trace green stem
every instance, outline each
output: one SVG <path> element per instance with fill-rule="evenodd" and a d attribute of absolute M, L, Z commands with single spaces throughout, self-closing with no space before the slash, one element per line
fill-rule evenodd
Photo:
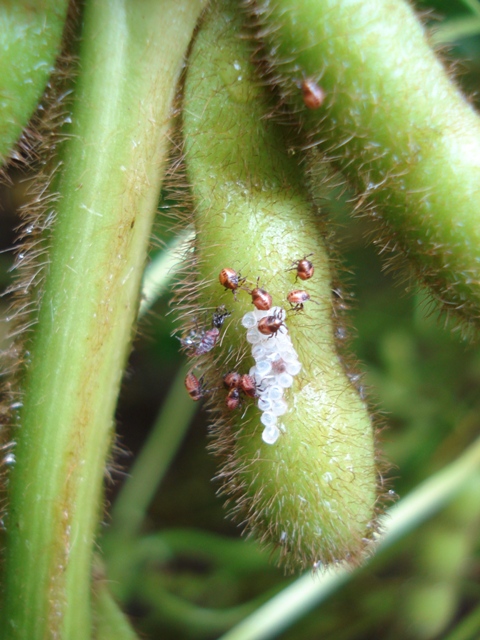
<path fill-rule="evenodd" d="M 12 473 L 8 524 L 4 637 L 24 639 L 48 638 L 86 639 L 91 637 L 90 576 L 93 542 L 102 512 L 102 481 L 112 436 L 113 415 L 138 305 L 139 289 L 150 231 L 157 204 L 168 141 L 170 110 L 184 55 L 202 4 L 199 0 L 91 0 L 86 4 L 77 84 L 70 135 L 63 150 L 63 165 L 56 185 L 59 195 L 45 284 L 23 389 L 25 397 L 17 437 L 17 463 Z"/>
<path fill-rule="evenodd" d="M 0 104 L 1 110 L 0 133 L 0 165 L 6 160 L 32 115 L 45 89 L 49 77 L 53 71 L 55 60 L 60 52 L 61 42 L 68 6 L 68 0 L 17 0 L 13 2 L 2 2 L 0 8 Z"/>
<path fill-rule="evenodd" d="M 94 577 L 92 602 L 94 613 L 94 627 L 93 640 L 139 640 L 139 638 L 110 592 L 108 582 L 104 577 L 100 561 L 97 560 L 98 566 L 94 568 Z M 95 577 L 96 570 L 100 575 Z"/>
<path fill-rule="evenodd" d="M 104 537 L 104 548 L 107 560 L 109 578 L 115 586 L 115 592 L 120 599 L 124 600 L 124 591 L 128 588 L 130 574 L 136 561 L 131 552 L 132 541 L 140 532 L 148 507 L 190 424 L 198 405 L 185 400 L 184 381 L 186 372 L 183 368 L 176 377 L 150 435 L 135 463 L 114 505 L 112 512 L 112 527 Z"/>

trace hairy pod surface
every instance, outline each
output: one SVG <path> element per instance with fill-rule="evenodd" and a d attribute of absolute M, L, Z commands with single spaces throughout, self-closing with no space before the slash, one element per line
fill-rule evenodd
<path fill-rule="evenodd" d="M 308 200 L 299 167 L 287 152 L 284 130 L 268 118 L 271 106 L 250 62 L 250 47 L 240 36 L 241 25 L 234 3 L 226 3 L 226 9 L 211 8 L 194 44 L 185 84 L 184 125 L 186 167 L 193 193 L 197 232 L 195 251 L 197 283 L 186 283 L 182 301 L 197 324 L 208 327 L 215 309 L 222 304 L 232 313 L 225 321 L 218 344 L 209 353 L 195 360 L 195 366 L 204 373 L 214 415 L 212 449 L 224 462 L 219 475 L 234 518 L 272 549 L 280 548 L 280 561 L 289 570 L 342 560 L 359 561 L 375 530 L 376 479 L 373 431 L 368 409 L 349 379 L 335 347 L 331 271 L 319 219 Z M 287 410 L 268 426 L 267 411 L 258 406 L 271 382 L 268 376 L 269 363 L 260 365 L 258 348 L 272 351 L 276 340 L 290 341 L 302 367 L 288 379 L 278 403 Z M 314 276 L 302 284 L 317 302 L 301 312 L 285 312 L 288 292 L 296 288 L 296 262 L 308 255 L 315 267 Z M 222 380 L 231 370 L 245 376 L 256 363 L 257 400 L 250 398 L 236 388 L 234 404 Z M 232 292 L 218 283 L 221 269 L 232 269 L 246 279 L 243 286 Z M 251 292 L 258 284 L 272 296 L 274 307 L 269 310 L 254 309 Z M 255 333 L 255 313 L 259 319 L 273 316 L 279 327 L 277 335 Z"/>
<path fill-rule="evenodd" d="M 6 160 L 35 109 L 54 67 L 55 60 L 59 53 L 68 4 L 67 0 L 18 0 L 1 4 L 0 11 L 0 101 L 1 109 L 0 132 L 0 165 Z"/>
<path fill-rule="evenodd" d="M 411 262 L 421 280 L 431 288 L 433 294 L 446 311 L 453 311 L 468 322 L 467 327 L 478 329 L 480 322 L 480 119 L 453 83 L 430 47 L 424 30 L 409 5 L 402 0 L 307 0 L 300 2 L 289 0 L 247 0 L 257 33 L 264 45 L 263 53 L 270 68 L 268 76 L 277 87 L 306 133 L 304 145 L 318 147 L 343 173 L 360 194 L 358 208 L 368 210 L 380 226 L 381 238 L 375 242 L 384 250 L 401 250 Z M 325 98 L 319 108 L 308 108 L 301 88 L 306 79 L 321 89 Z"/>

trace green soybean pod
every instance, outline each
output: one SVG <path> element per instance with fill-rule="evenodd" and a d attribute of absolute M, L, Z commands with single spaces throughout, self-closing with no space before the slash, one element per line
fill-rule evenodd
<path fill-rule="evenodd" d="M 67 0 L 18 0 L 1 4 L 0 12 L 0 164 L 5 161 L 32 115 L 53 70 L 56 58 L 60 52 L 62 35 L 68 7 Z"/>
<path fill-rule="evenodd" d="M 272 107 L 250 61 L 251 50 L 248 42 L 240 37 L 241 23 L 235 3 L 222 3 L 222 8 L 211 7 L 194 44 L 186 78 L 184 104 L 185 163 L 194 201 L 196 231 L 195 262 L 197 281 L 185 283 L 183 301 L 188 317 L 196 317 L 193 344 L 199 356 L 191 365 L 205 373 L 204 387 L 210 391 L 214 417 L 212 450 L 221 458 L 220 481 L 234 518 L 271 549 L 280 549 L 279 560 L 289 570 L 342 560 L 358 563 L 375 534 L 377 483 L 373 429 L 367 407 L 348 375 L 334 343 L 336 307 L 332 299 L 332 273 L 318 216 L 310 203 L 296 158 L 289 156 L 285 130 L 268 118 Z M 222 378 L 229 370 L 255 377 L 257 399 L 250 399 L 240 388 L 224 389 Z M 288 293 L 299 288 L 309 293 L 303 311 L 284 311 Z M 252 293 L 257 284 L 272 296 L 272 309 L 254 310 Z M 216 321 L 222 304 L 231 315 L 225 318 L 217 340 L 209 340 L 212 313 Z M 311 278 L 297 281 L 296 263 L 307 255 L 315 270 Z M 220 285 L 219 275 L 224 268 L 238 278 L 230 289 Z M 278 324 L 278 332 L 261 334 L 261 320 L 268 317 Z"/>
<path fill-rule="evenodd" d="M 480 319 L 480 120 L 472 107 L 459 91 L 429 45 L 425 30 L 409 5 L 402 0 L 302 0 L 252 0 L 248 3 L 270 67 L 270 78 L 277 83 L 284 98 L 293 108 L 306 133 L 302 144 L 317 146 L 344 174 L 360 195 L 358 205 L 372 214 L 380 234 L 377 244 L 384 249 L 400 249 L 413 265 L 420 280 L 429 287 L 442 307 L 465 321 L 465 329 L 478 329 Z M 321 90 L 322 100 L 315 102 L 316 89 Z"/>

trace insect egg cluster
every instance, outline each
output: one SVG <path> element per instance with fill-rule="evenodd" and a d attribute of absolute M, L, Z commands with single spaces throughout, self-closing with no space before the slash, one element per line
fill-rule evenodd
<path fill-rule="evenodd" d="M 266 444 L 274 444 L 280 435 L 280 431 L 285 429 L 279 418 L 288 411 L 288 405 L 283 396 L 286 389 L 292 386 L 294 377 L 299 373 L 302 367 L 292 343 L 285 323 L 286 311 L 280 307 L 274 307 L 268 310 L 256 309 L 243 315 L 242 324 L 247 330 L 247 340 L 252 346 L 252 355 L 256 363 L 250 370 L 250 375 L 254 378 L 257 392 L 258 406 L 262 413 L 260 420 L 265 427 L 261 437 Z M 259 324 L 263 318 L 275 318 L 277 324 L 281 324 L 277 330 L 268 335 L 259 330 Z"/>

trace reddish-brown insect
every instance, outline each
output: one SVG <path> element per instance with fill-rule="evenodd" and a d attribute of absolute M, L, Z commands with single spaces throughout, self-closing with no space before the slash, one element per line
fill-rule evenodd
<path fill-rule="evenodd" d="M 293 309 L 297 311 L 303 310 L 304 303 L 310 299 L 310 295 L 304 290 L 293 290 L 287 295 L 287 299 L 290 303 Z"/>
<path fill-rule="evenodd" d="M 232 411 L 238 408 L 240 404 L 240 390 L 234 386 L 228 393 L 226 399 L 226 405 L 228 410 Z"/>
<path fill-rule="evenodd" d="M 239 385 L 241 390 L 248 396 L 253 398 L 257 396 L 257 386 L 253 377 L 247 374 L 241 376 L 240 384 Z"/>
<path fill-rule="evenodd" d="M 302 81 L 301 87 L 303 100 L 305 105 L 308 109 L 314 110 L 320 108 L 323 104 L 326 96 L 325 92 L 312 78 L 307 78 Z"/>
<path fill-rule="evenodd" d="M 278 312 L 270 316 L 267 316 L 259 320 L 258 325 L 258 331 L 264 335 L 272 336 L 276 334 L 284 324 L 282 317 L 282 313 Z"/>
<path fill-rule="evenodd" d="M 223 379 L 224 385 L 227 389 L 230 389 L 239 387 L 242 377 L 238 372 L 231 371 L 225 375 Z"/>
<path fill-rule="evenodd" d="M 272 305 L 272 297 L 266 290 L 257 287 L 250 291 L 252 298 L 252 302 L 257 309 L 262 310 L 267 310 L 271 309 Z"/>
<path fill-rule="evenodd" d="M 307 259 L 314 254 L 309 254 L 300 260 L 293 262 L 293 266 L 290 270 L 297 269 L 297 275 L 296 277 L 302 280 L 308 280 L 313 276 L 314 272 L 314 266 L 312 262 Z"/>
<path fill-rule="evenodd" d="M 204 391 L 202 381 L 197 378 L 193 373 L 188 373 L 185 378 L 184 384 L 186 389 L 192 400 L 197 401 L 201 399 L 204 395 Z"/>
<path fill-rule="evenodd" d="M 242 278 L 240 273 L 237 273 L 234 269 L 230 268 L 225 268 L 220 271 L 219 277 L 219 281 L 221 285 L 225 287 L 226 290 L 232 290 L 234 297 L 236 294 L 236 290 L 245 282 L 246 278 Z"/>

